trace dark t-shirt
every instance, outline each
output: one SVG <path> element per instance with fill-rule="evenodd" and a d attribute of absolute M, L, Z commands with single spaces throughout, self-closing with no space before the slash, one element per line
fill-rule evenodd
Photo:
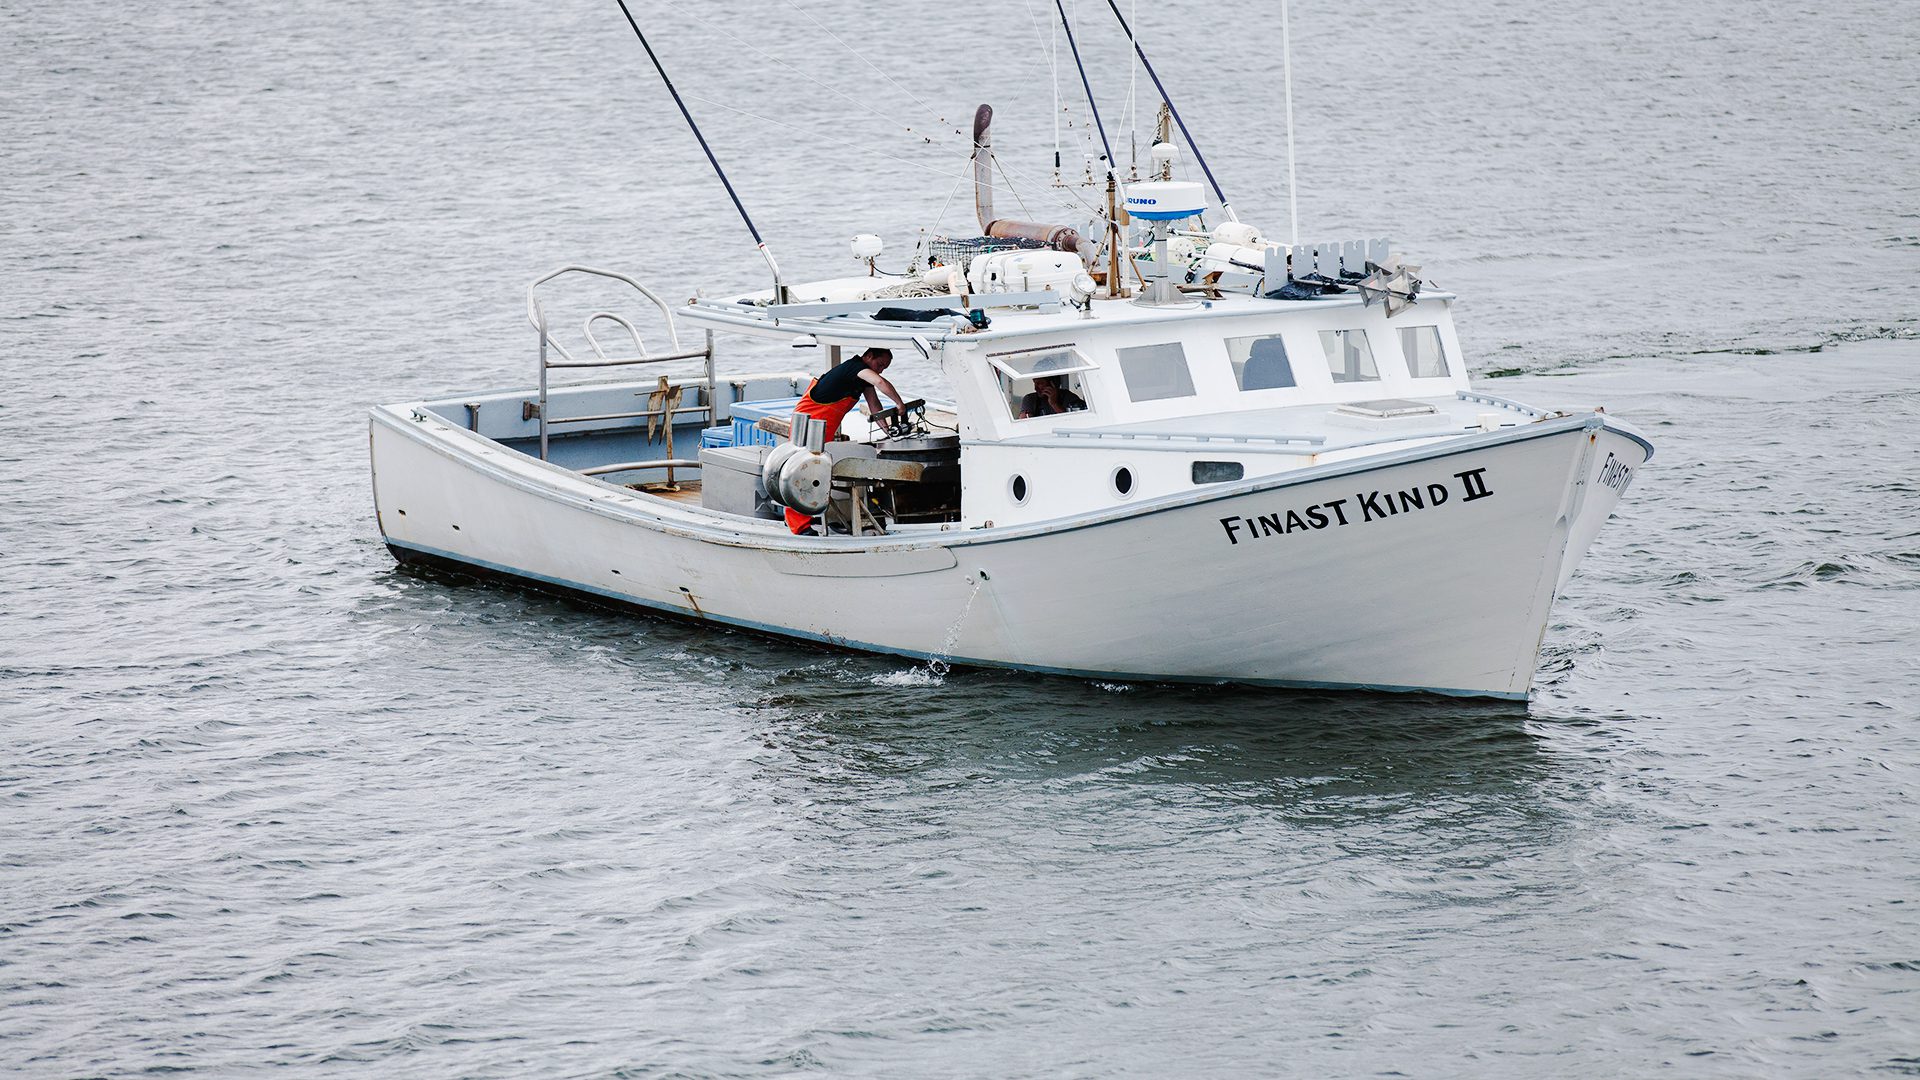
<path fill-rule="evenodd" d="M 1023 396 L 1020 412 L 1029 417 L 1052 415 L 1053 411 L 1049 409 L 1046 398 L 1036 391 Z M 1058 395 L 1063 412 L 1085 410 L 1085 402 L 1071 391 L 1062 389 Z"/>
<path fill-rule="evenodd" d="M 860 376 L 861 372 L 869 370 L 864 360 L 858 357 L 842 362 L 817 379 L 807 395 L 817 404 L 830 405 L 860 396 L 869 385 Z"/>

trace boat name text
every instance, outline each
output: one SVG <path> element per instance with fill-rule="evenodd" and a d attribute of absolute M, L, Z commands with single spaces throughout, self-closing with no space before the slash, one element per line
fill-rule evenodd
<path fill-rule="evenodd" d="M 1622 495 L 1631 482 L 1633 471 L 1631 467 L 1620 461 L 1610 452 L 1607 457 L 1599 473 L 1600 482 Z"/>
<path fill-rule="evenodd" d="M 1253 517 L 1229 516 L 1219 520 L 1231 544 L 1238 545 L 1242 540 L 1365 523 L 1446 504 L 1453 494 L 1449 484 L 1429 483 L 1398 490 L 1358 493 L 1351 498 L 1334 499 L 1300 508 Z M 1484 479 L 1485 467 L 1454 474 L 1464 504 L 1493 496 Z"/>

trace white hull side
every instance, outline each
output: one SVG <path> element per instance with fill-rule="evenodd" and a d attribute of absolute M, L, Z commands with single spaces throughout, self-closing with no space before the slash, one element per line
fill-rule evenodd
<path fill-rule="evenodd" d="M 1131 508 L 1130 514 L 1053 527 L 963 531 L 866 541 L 787 537 L 777 529 L 717 526 L 711 518 L 570 474 L 439 424 L 376 411 L 372 432 L 376 504 L 383 533 L 394 546 L 613 599 L 720 622 L 882 652 L 1101 677 L 1412 690 L 1517 698 L 1526 696 L 1554 592 L 1619 494 L 1593 481 L 1608 450 L 1639 465 L 1640 444 L 1604 428 L 1570 421 L 1461 446 L 1303 471 L 1298 478 L 1239 485 Z M 1423 504 L 1376 518 L 1366 503 L 1368 492 L 1421 491 Z M 1249 535 L 1263 516 L 1286 529 L 1290 509 L 1300 524 L 1286 532 Z M 1431 485 L 1448 493 L 1436 506 Z"/>

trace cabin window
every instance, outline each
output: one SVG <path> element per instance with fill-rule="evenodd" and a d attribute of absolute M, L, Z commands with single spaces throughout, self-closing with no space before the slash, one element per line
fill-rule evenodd
<path fill-rule="evenodd" d="M 1182 346 L 1178 342 L 1116 349 L 1123 380 L 1132 401 L 1140 402 L 1194 396 L 1195 390 Z"/>
<path fill-rule="evenodd" d="M 1433 378 L 1446 377 L 1450 374 L 1437 326 L 1412 326 L 1399 329 L 1400 343 L 1408 364 L 1410 373 L 1415 378 Z"/>
<path fill-rule="evenodd" d="M 1192 482 L 1197 485 L 1243 480 L 1244 474 L 1244 466 L 1241 462 L 1225 461 L 1197 460 L 1191 463 Z"/>
<path fill-rule="evenodd" d="M 1320 336 L 1330 372 L 1335 383 L 1378 381 L 1380 377 L 1365 330 L 1321 330 Z"/>
<path fill-rule="evenodd" d="M 1011 418 L 1021 420 L 1086 410 L 1084 375 L 1097 367 L 1070 346 L 1052 346 L 1044 348 L 990 355 L 987 360 L 994 369 Z"/>
<path fill-rule="evenodd" d="M 1243 391 L 1295 387 L 1295 382 L 1286 350 L 1279 334 L 1228 338 L 1226 344 L 1238 386 Z"/>

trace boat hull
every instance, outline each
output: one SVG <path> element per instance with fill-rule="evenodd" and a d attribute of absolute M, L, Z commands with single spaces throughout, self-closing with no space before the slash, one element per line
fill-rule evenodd
<path fill-rule="evenodd" d="M 1525 698 L 1554 596 L 1648 452 L 1643 441 L 1596 418 L 1575 417 L 1212 489 L 1038 527 L 966 530 L 877 539 L 791 537 L 751 523 L 731 525 L 547 465 L 431 419 L 376 409 L 372 429 L 375 499 L 382 532 L 397 553 L 455 563 L 627 604 L 724 624 L 882 653 L 1115 680 L 1160 680 L 1352 688 Z"/>

